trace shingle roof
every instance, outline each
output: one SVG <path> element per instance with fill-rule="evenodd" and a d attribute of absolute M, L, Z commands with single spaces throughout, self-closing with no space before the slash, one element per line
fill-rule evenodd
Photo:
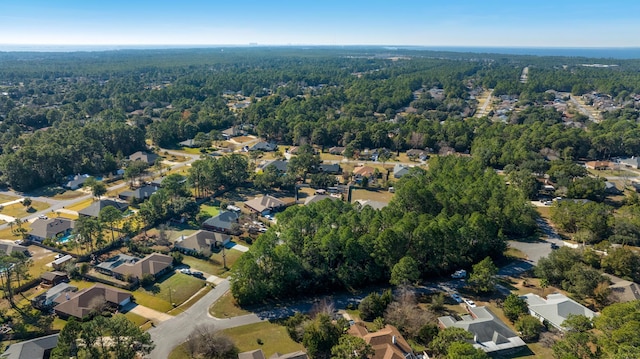
<path fill-rule="evenodd" d="M 245 206 L 253 209 L 258 212 L 262 212 L 268 209 L 273 209 L 284 206 L 286 204 L 279 199 L 269 195 L 265 196 L 257 197 L 251 200 L 244 202 Z"/>
<path fill-rule="evenodd" d="M 338 200 L 338 198 L 333 196 L 327 195 L 314 195 L 307 198 L 304 203 L 305 206 L 310 204 L 313 203 L 321 201 L 325 199 Z"/>
<path fill-rule="evenodd" d="M 209 218 L 203 222 L 203 226 L 208 227 L 214 227 L 223 229 L 230 230 L 233 224 L 238 222 L 239 214 L 232 211 L 221 211 L 219 214 L 213 217 Z"/>
<path fill-rule="evenodd" d="M 156 275 L 172 265 L 173 257 L 163 254 L 157 253 L 153 253 L 134 263 L 125 263 L 113 269 L 113 272 L 123 275 L 127 275 L 141 279 L 146 274 Z"/>
<path fill-rule="evenodd" d="M 238 359 L 265 359 L 265 357 L 264 352 L 260 349 L 256 349 L 256 350 L 244 352 L 238 354 Z"/>
<path fill-rule="evenodd" d="M 37 237 L 44 238 L 51 238 L 58 234 L 74 228 L 74 221 L 64 218 L 56 218 L 42 219 L 38 218 L 31 225 L 30 235 Z"/>
<path fill-rule="evenodd" d="M 8 255 L 9 255 L 14 252 L 28 252 L 28 248 L 24 246 L 13 243 L 12 242 L 0 241 L 0 252 L 4 253 Z"/>
<path fill-rule="evenodd" d="M 159 156 L 153 153 L 149 153 L 144 151 L 139 151 L 130 155 L 129 158 L 130 161 L 141 161 L 145 162 L 149 164 L 153 164 L 159 157 Z"/>
<path fill-rule="evenodd" d="M 40 275 L 40 278 L 45 280 L 52 281 L 59 277 L 63 277 L 66 278 L 68 277 L 66 273 L 65 272 L 57 271 L 48 271 L 50 272 L 46 272 Z"/>
<path fill-rule="evenodd" d="M 210 250 L 212 245 L 214 245 L 217 241 L 221 241 L 222 243 L 226 243 L 230 240 L 230 236 L 220 233 L 209 231 L 204 230 L 200 230 L 187 237 L 183 237 L 174 243 L 174 247 L 187 249 L 192 250 L 198 252 L 206 252 Z"/>
<path fill-rule="evenodd" d="M 154 193 L 158 191 L 158 187 L 154 185 L 148 185 L 132 190 L 124 191 L 119 194 L 119 198 L 129 198 L 144 199 L 150 197 Z"/>
<path fill-rule="evenodd" d="M 1 358 L 8 359 L 39 359 L 44 358 L 45 351 L 55 348 L 57 345 L 59 334 L 54 334 L 34 339 L 13 344 L 11 344 L 3 354 Z"/>
<path fill-rule="evenodd" d="M 413 352 L 410 346 L 396 328 L 390 325 L 386 325 L 383 329 L 375 332 L 369 333 L 361 323 L 356 323 L 349 328 L 348 333 L 364 339 L 366 343 L 371 345 L 374 351 L 374 355 L 370 359 L 405 359 L 408 357 L 413 357 Z"/>
<path fill-rule="evenodd" d="M 64 296 L 58 297 L 55 302 L 59 304 L 54 307 L 55 311 L 71 316 L 82 318 L 90 314 L 96 303 L 103 300 L 108 303 L 118 305 L 132 296 L 130 293 L 100 284 L 97 284 L 92 287 L 79 291 L 68 299 Z"/>
<path fill-rule="evenodd" d="M 583 315 L 589 318 L 592 318 L 597 314 L 589 309 L 567 297 L 562 294 L 558 293 L 548 295 L 546 300 L 532 293 L 521 296 L 526 300 L 529 307 L 529 310 L 536 313 L 558 328 L 562 328 L 562 324 L 567 317 L 571 314 L 578 315 Z"/>
<path fill-rule="evenodd" d="M 93 217 L 98 217 L 101 210 L 108 206 L 112 206 L 118 210 L 123 211 L 128 208 L 128 205 L 125 203 L 108 199 L 105 199 L 94 202 L 88 207 L 78 211 L 78 214 Z"/>

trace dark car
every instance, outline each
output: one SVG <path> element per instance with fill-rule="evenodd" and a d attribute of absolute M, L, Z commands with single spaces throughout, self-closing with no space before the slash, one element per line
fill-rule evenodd
<path fill-rule="evenodd" d="M 555 243 L 551 243 L 551 249 L 557 249 L 560 247 Z"/>
<path fill-rule="evenodd" d="M 195 277 L 204 279 L 204 276 L 202 272 L 197 271 L 193 271 L 192 270 L 191 275 Z"/>

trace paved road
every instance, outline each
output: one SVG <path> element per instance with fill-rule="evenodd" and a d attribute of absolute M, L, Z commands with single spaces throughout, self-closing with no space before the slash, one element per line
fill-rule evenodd
<path fill-rule="evenodd" d="M 589 120 L 593 121 L 594 122 L 599 122 L 599 119 L 594 116 L 593 115 L 591 111 L 580 103 L 573 95 L 570 95 L 570 101 L 583 115 L 588 116 Z"/>
<path fill-rule="evenodd" d="M 493 90 L 492 88 L 489 93 L 487 98 L 484 103 L 481 107 L 477 112 L 475 116 L 476 117 L 482 117 L 487 115 L 487 108 L 491 102 L 492 98 Z"/>

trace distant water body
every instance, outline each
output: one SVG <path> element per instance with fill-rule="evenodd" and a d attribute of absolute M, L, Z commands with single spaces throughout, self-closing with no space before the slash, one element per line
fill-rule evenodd
<path fill-rule="evenodd" d="M 365 47 L 369 48 L 378 47 L 386 49 L 423 50 L 480 53 L 486 53 L 514 55 L 552 56 L 598 58 L 627 59 L 640 59 L 640 48 L 539 48 L 517 47 L 474 47 L 420 46 L 352 46 L 356 49 Z M 72 52 L 81 51 L 92 52 L 99 51 L 161 49 L 219 48 L 240 47 L 248 47 L 243 45 L 124 45 L 74 45 L 12 45 L 0 44 L 0 52 Z M 331 48 L 336 46 L 317 46 Z M 309 45 L 300 47 L 309 48 Z M 350 46 L 338 46 L 344 48 Z"/>

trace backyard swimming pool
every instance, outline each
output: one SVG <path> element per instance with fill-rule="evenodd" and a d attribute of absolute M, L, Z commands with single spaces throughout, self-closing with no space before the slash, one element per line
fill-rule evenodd
<path fill-rule="evenodd" d="M 72 234 L 67 234 L 67 235 L 60 237 L 58 240 L 59 243 L 63 244 L 68 242 L 74 238 L 74 235 Z"/>

